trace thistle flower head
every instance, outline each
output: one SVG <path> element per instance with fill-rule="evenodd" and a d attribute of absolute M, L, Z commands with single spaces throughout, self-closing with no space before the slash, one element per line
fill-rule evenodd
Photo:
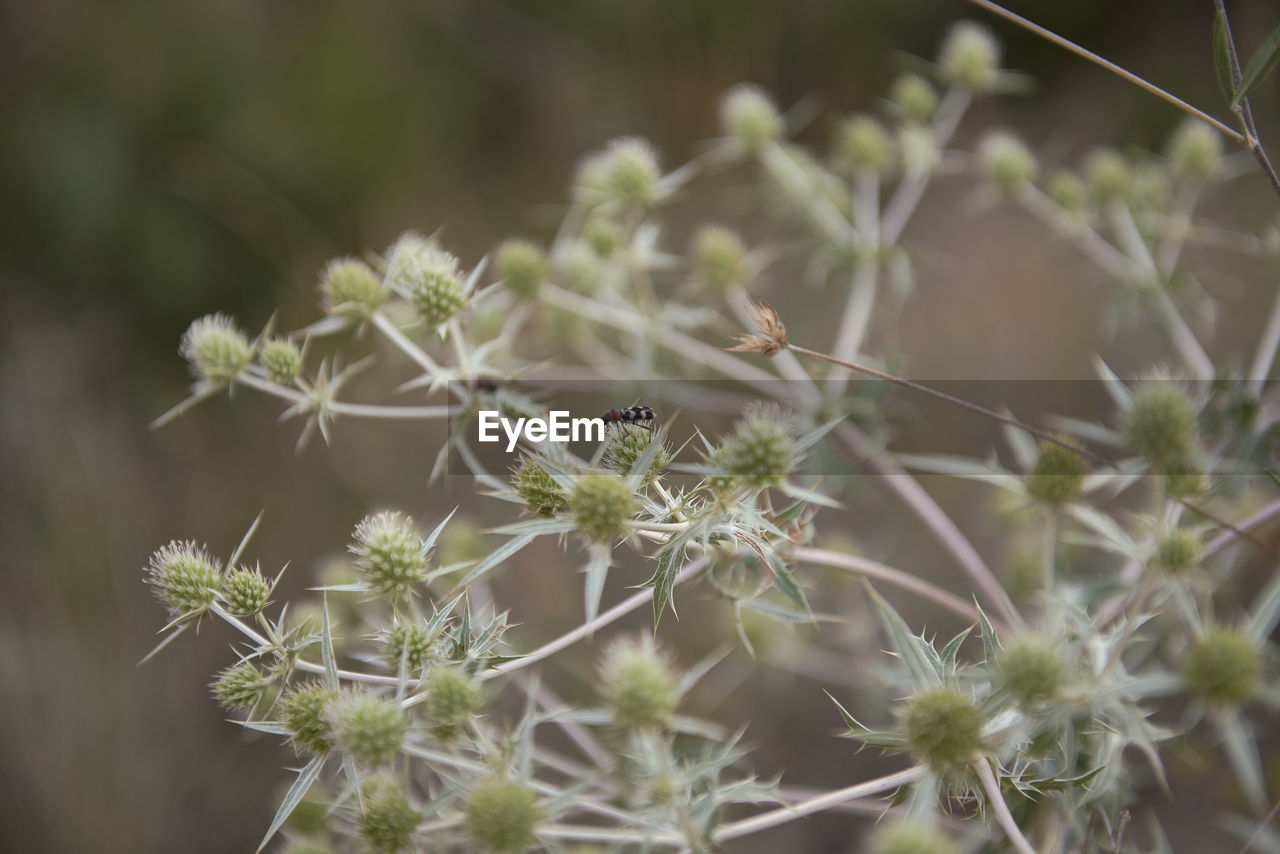
<path fill-rule="evenodd" d="M 1090 194 L 1102 204 L 1107 204 L 1122 200 L 1129 194 L 1132 184 L 1132 171 L 1129 164 L 1122 155 L 1112 149 L 1103 148 L 1095 151 L 1089 155 L 1085 162 L 1084 170 Z"/>
<path fill-rule="evenodd" d="M 464 306 L 466 300 L 457 257 L 442 249 L 432 241 L 413 233 L 407 233 L 401 237 L 391 249 L 386 274 L 386 285 L 405 296 L 414 306 L 422 320 L 429 326 L 438 326 L 455 316 Z"/>
<path fill-rule="evenodd" d="M 1035 179 L 1038 167 L 1034 156 L 1028 147 L 1021 140 L 1009 133 L 998 131 L 988 134 L 981 144 L 979 154 L 982 167 L 989 181 L 1004 195 L 1011 196 L 1021 191 Z"/>
<path fill-rule="evenodd" d="M 615 475 L 597 474 L 586 474 L 578 477 L 567 501 L 568 508 L 579 531 L 587 539 L 594 542 L 608 542 L 627 533 L 627 522 L 634 517 L 639 508 L 632 490 L 623 479 Z"/>
<path fill-rule="evenodd" d="M 1177 474 L 1195 470 L 1200 456 L 1200 430 L 1198 422 L 1198 408 L 1182 384 L 1157 378 L 1142 384 L 1133 394 L 1131 406 L 1125 414 L 1122 426 L 1126 441 L 1160 474 Z"/>
<path fill-rule="evenodd" d="M 992 32 L 984 26 L 968 21 L 960 21 L 950 29 L 940 49 L 938 61 L 943 78 L 948 82 L 976 93 L 987 93 L 995 87 L 1003 51 L 1002 47 Z"/>
<path fill-rule="evenodd" d="M 375 765 L 388 763 L 397 755 L 403 742 L 407 721 L 403 712 L 394 700 L 368 693 L 362 692 L 340 696 L 329 708 L 329 716 L 335 743 L 342 751 L 360 761 Z"/>
<path fill-rule="evenodd" d="M 890 100 L 905 119 L 920 124 L 927 123 L 932 117 L 938 105 L 938 96 L 932 84 L 924 77 L 915 73 L 905 73 L 895 79 L 890 88 Z"/>
<path fill-rule="evenodd" d="M 527 509 L 534 514 L 544 516 L 552 516 L 568 507 L 568 500 L 565 492 L 552 476 L 541 464 L 531 457 L 525 457 L 516 471 L 514 478 L 514 486 L 517 494 L 523 501 Z"/>
<path fill-rule="evenodd" d="M 242 566 L 227 573 L 223 578 L 222 593 L 228 611 L 234 616 L 243 617 L 255 616 L 265 607 L 271 594 L 271 584 L 262 575 L 259 569 Z"/>
<path fill-rule="evenodd" d="M 607 258 L 624 245 L 625 237 L 622 230 L 612 218 L 606 216 L 596 215 L 588 219 L 582 230 L 582 237 L 598 258 Z"/>
<path fill-rule="evenodd" d="M 618 725 L 629 728 L 661 727 L 667 723 L 678 705 L 680 699 L 676 676 L 669 661 L 647 634 L 615 641 L 607 648 L 601 660 L 599 671 L 601 690 L 605 702 Z"/>
<path fill-rule="evenodd" d="M 710 462 L 744 487 L 755 490 L 777 486 L 793 473 L 799 459 L 793 424 L 783 413 L 775 408 L 767 407 L 748 411 L 737 424 L 733 433 L 726 437 L 716 449 Z"/>
<path fill-rule="evenodd" d="M 651 483 L 658 479 L 671 463 L 672 455 L 664 440 L 657 432 L 630 425 L 620 425 L 618 429 L 612 430 L 607 438 L 603 459 L 603 466 L 620 475 L 638 474 L 646 484 Z M 655 442 L 660 442 L 661 446 L 656 452 L 646 469 L 641 472 L 633 471 Z"/>
<path fill-rule="evenodd" d="M 221 671 L 211 686 L 212 693 L 223 707 L 232 711 L 250 711 L 262 701 L 269 683 L 266 678 L 255 665 L 247 661 L 242 661 Z"/>
<path fill-rule="evenodd" d="M 1182 673 L 1184 685 L 1196 698 L 1209 705 L 1232 707 L 1240 705 L 1252 697 L 1259 685 L 1262 670 L 1259 645 L 1253 638 L 1241 631 L 1214 628 L 1209 630 L 1193 644 L 1185 659 Z"/>
<path fill-rule="evenodd" d="M 423 667 L 431 650 L 431 639 L 423 623 L 397 620 L 385 636 L 384 657 L 391 667 L 398 669 L 403 658 L 409 673 L 419 672 Z"/>
<path fill-rule="evenodd" d="M 783 122 L 776 106 L 764 91 L 755 86 L 740 84 L 730 89 L 722 96 L 719 107 L 722 132 L 745 150 L 751 152 L 756 151 L 765 144 L 781 137 L 784 130 Z"/>
<path fill-rule="evenodd" d="M 493 778 L 482 783 L 471 792 L 465 807 L 465 824 L 472 839 L 484 849 L 502 854 L 513 854 L 524 851 L 536 842 L 537 826 L 542 819 L 542 812 L 537 803 L 536 793 L 520 783 L 500 778 Z"/>
<path fill-rule="evenodd" d="M 955 689 L 941 687 L 926 690 L 910 699 L 905 720 L 907 748 L 920 761 L 939 771 L 963 767 L 973 755 L 984 747 L 981 731 L 983 722 L 981 712 L 969 696 Z"/>
<path fill-rule="evenodd" d="M 747 262 L 747 247 L 739 236 L 728 228 L 717 225 L 707 225 L 698 230 L 693 242 L 693 268 L 695 281 L 713 293 L 722 294 L 735 287 L 744 285 L 748 277 Z"/>
<path fill-rule="evenodd" d="M 1198 119 L 1188 119 L 1181 124 L 1170 139 L 1168 154 L 1169 160 L 1175 174 L 1185 179 L 1193 181 L 1204 181 L 1213 178 L 1220 172 L 1222 165 L 1222 139 L 1218 132 Z"/>
<path fill-rule="evenodd" d="M 894 167 L 895 153 L 893 142 L 889 134 L 877 119 L 866 115 L 858 115 L 845 120 L 839 127 L 835 144 L 835 156 L 838 167 L 848 174 L 883 177 Z"/>
<path fill-rule="evenodd" d="M 272 338 L 263 345 L 259 354 L 259 361 L 269 380 L 280 385 L 291 385 L 298 376 L 302 362 L 302 354 L 296 344 L 285 338 Z"/>
<path fill-rule="evenodd" d="M 1053 201 L 1069 213 L 1078 215 L 1086 209 L 1089 201 L 1089 192 L 1083 180 L 1074 173 L 1063 169 L 1059 169 L 1050 174 L 1047 183 L 1046 192 Z"/>
<path fill-rule="evenodd" d="M 535 243 L 525 240 L 508 240 L 498 249 L 495 265 L 498 274 L 512 293 L 521 300 L 533 298 L 549 274 L 549 266 L 545 252 Z"/>
<path fill-rule="evenodd" d="M 321 273 L 320 286 L 323 308 L 329 315 L 362 322 L 384 305 L 390 294 L 381 277 L 366 262 L 353 258 L 338 258 L 329 262 Z"/>
<path fill-rule="evenodd" d="M 1160 533 L 1157 537 L 1149 561 L 1150 565 L 1160 571 L 1172 576 L 1183 575 L 1197 566 L 1201 558 L 1202 548 L 1200 535 L 1192 529 L 1177 527 Z"/>
<path fill-rule="evenodd" d="M 395 511 L 384 511 L 369 515 L 356 526 L 349 550 L 355 557 L 355 567 L 362 581 L 372 589 L 384 595 L 402 595 L 408 592 L 412 584 L 422 581 L 426 576 L 427 556 L 423 549 L 423 541 L 414 523 L 407 516 Z"/>
<path fill-rule="evenodd" d="M 479 688 L 475 681 L 459 668 L 438 666 L 429 673 L 426 683 L 428 716 L 433 734 L 443 741 L 452 740 L 464 731 L 466 724 L 479 712 L 481 705 L 481 697 Z"/>
<path fill-rule="evenodd" d="M 577 173 L 577 193 L 582 202 L 591 206 L 606 204 L 624 210 L 644 209 L 659 200 L 661 172 L 656 151 L 647 141 L 637 137 L 626 137 L 612 140 L 602 152 L 597 152 L 584 160 Z"/>
<path fill-rule="evenodd" d="M 338 693 L 320 683 L 311 683 L 295 690 L 287 697 L 283 705 L 283 718 L 295 747 L 301 750 L 321 754 L 329 753 L 333 746 L 333 730 L 330 718 L 330 709 L 338 698 Z"/>
<path fill-rule="evenodd" d="M 186 615 L 198 616 L 210 608 L 217 600 L 222 578 L 221 563 L 193 541 L 172 541 L 153 554 L 146 569 L 147 581 L 154 586 L 156 594 L 173 616 Z"/>
<path fill-rule="evenodd" d="M 877 828 L 873 834 L 868 846 L 868 854 L 960 854 L 961 850 L 951 836 L 945 833 L 933 825 L 904 820 L 887 823 Z"/>
<path fill-rule="evenodd" d="M 1068 504 L 1080 497 L 1083 491 L 1084 479 L 1088 472 L 1086 461 L 1077 453 L 1054 443 L 1045 442 L 1040 445 L 1034 469 L 1027 482 L 1027 490 L 1034 498 L 1056 507 Z"/>
<path fill-rule="evenodd" d="M 1023 705 L 1032 704 L 1052 698 L 1061 691 L 1067 674 L 1067 664 L 1055 643 L 1047 638 L 1026 633 L 1011 640 L 1001 651 L 996 661 L 996 666 L 1001 684 Z"/>
<path fill-rule="evenodd" d="M 413 833 L 423 816 L 410 803 L 401 784 L 389 776 L 379 775 L 365 780 L 361 785 L 361 795 L 363 807 L 359 820 L 361 835 L 376 854 L 390 854 L 413 849 Z"/>
<path fill-rule="evenodd" d="M 229 383 L 237 377 L 252 360 L 253 350 L 248 339 L 231 318 L 219 313 L 206 315 L 194 321 L 184 334 L 180 344 L 179 353 L 186 359 L 197 376 L 211 383 L 222 385 Z"/>

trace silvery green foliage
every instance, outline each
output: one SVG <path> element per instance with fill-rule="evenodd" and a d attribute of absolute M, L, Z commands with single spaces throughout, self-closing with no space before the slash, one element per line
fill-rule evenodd
<path fill-rule="evenodd" d="M 1264 383 L 1280 340 L 1280 322 L 1270 323 L 1252 350 L 1214 363 L 1202 341 L 1217 306 L 1193 251 L 1207 246 L 1274 261 L 1280 240 L 1202 224 L 1196 202 L 1241 172 L 1210 127 L 1192 124 L 1175 131 L 1165 157 L 1096 150 L 1077 169 L 1041 169 L 1030 143 L 995 129 L 966 151 L 952 141 L 970 104 L 1014 84 L 990 31 L 963 23 L 946 38 L 930 80 L 915 72 L 896 80 L 879 116 L 857 114 L 840 123 L 831 151 L 818 154 L 789 140 L 790 118 L 756 87 L 734 87 L 719 105 L 723 135 L 693 162 L 670 169 L 647 141 L 623 137 L 581 161 L 562 224 L 548 246 L 521 238 L 503 243 L 494 266 L 455 257 L 437 238 L 408 233 L 370 262 L 337 258 L 320 273 L 320 320 L 301 330 L 248 335 L 222 314 L 195 321 L 180 348 L 197 376 L 192 395 L 159 422 L 235 386 L 277 397 L 302 425 L 300 444 L 349 417 L 456 421 L 435 462 L 467 465 L 485 499 L 511 502 L 511 522 L 480 538 L 464 518 L 422 519 L 378 507 L 352 525 L 349 566 L 293 602 L 275 601 L 279 577 L 247 562 L 255 523 L 231 554 L 177 540 L 157 550 L 145 572 L 169 614 L 163 646 L 203 619 L 222 619 L 243 633 L 238 658 L 214 677 L 213 696 L 246 727 L 287 741 L 303 764 L 262 841 L 291 850 L 562 850 L 579 843 L 623 851 L 699 851 L 854 800 L 895 814 L 867 843 L 874 852 L 1169 850 L 1142 802 L 1165 782 L 1168 751 L 1192 740 L 1217 744 L 1238 794 L 1225 824 L 1249 837 L 1271 802 L 1256 730 L 1280 704 L 1271 637 L 1280 614 L 1280 576 L 1242 583 L 1261 544 L 1248 532 L 1280 512 L 1272 481 L 1228 475 L 1261 468 L 1279 408 Z M 1057 419 L 1047 440 L 1010 422 L 1004 445 L 982 460 L 879 452 L 898 428 L 843 368 L 803 358 L 790 344 L 819 348 L 808 331 L 780 320 L 815 299 L 839 323 L 826 357 L 883 365 L 872 324 L 879 308 L 916 298 L 905 229 L 938 175 L 963 175 L 980 203 L 1017 206 L 1083 254 L 1113 295 L 1105 324 L 1155 324 L 1168 340 L 1139 381 L 1122 381 L 1097 357 L 1115 411 L 1097 423 Z M 815 793 L 801 780 L 760 780 L 751 768 L 747 722 L 693 717 L 685 696 L 722 658 L 680 663 L 662 644 L 663 615 L 694 585 L 724 604 L 726 642 L 833 687 L 832 719 L 853 739 L 900 757 L 900 771 L 867 780 L 851 747 L 846 788 Z M 726 432 L 673 448 L 670 420 L 645 428 L 620 423 L 590 460 L 548 446 L 527 447 L 513 473 L 486 471 L 462 428 L 480 407 L 536 416 L 542 407 L 503 381 L 530 374 L 551 356 L 613 374 L 715 378 L 766 399 Z M 820 441 L 886 475 L 872 484 L 941 543 L 947 566 L 917 574 L 833 545 L 858 525 L 838 482 L 801 473 Z M 565 567 L 583 571 L 582 625 L 556 638 L 527 625 L 512 632 L 489 583 L 540 538 L 560 545 Z M 996 492 L 1000 550 L 1017 570 L 1000 578 L 909 472 L 972 480 Z M 663 230 L 670 210 L 700 199 L 701 179 L 728 171 L 755 190 L 750 215 L 732 229 L 711 223 L 689 241 Z M 416 374 L 400 387 L 429 395 L 424 405 L 354 403 L 348 388 L 370 364 L 341 357 L 372 336 L 399 354 L 378 367 Z M 540 686 L 537 663 L 576 643 L 599 645 L 595 696 L 569 707 Z M 860 577 L 963 618 L 972 628 L 948 640 L 909 625 L 876 590 L 839 590 L 817 568 Z M 795 628 L 842 622 L 853 598 L 875 610 L 879 634 L 844 632 L 855 680 L 816 664 L 832 653 Z M 606 581 L 621 556 L 646 562 L 652 573 L 639 591 L 606 605 Z M 651 607 L 656 638 L 607 639 L 613 620 Z M 743 354 L 723 351 L 721 330 L 772 318 Z M 781 316 L 750 307 L 746 293 L 774 291 Z M 807 278 L 811 290 L 770 288 L 774 279 Z M 828 704 L 817 681 L 798 702 Z M 1256 593 L 1243 604 L 1227 594 L 1237 582 Z"/>

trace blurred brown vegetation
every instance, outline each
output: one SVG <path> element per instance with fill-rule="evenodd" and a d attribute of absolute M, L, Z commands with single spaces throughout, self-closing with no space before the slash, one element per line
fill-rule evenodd
<path fill-rule="evenodd" d="M 327 257 L 385 247 L 401 230 L 444 227 L 449 246 L 470 262 L 512 232 L 546 239 L 577 156 L 618 134 L 647 135 L 677 164 L 715 131 L 714 100 L 731 83 L 751 79 L 788 105 L 807 97 L 823 112 L 805 133 L 820 145 L 839 112 L 870 108 L 909 54 L 928 57 L 950 21 L 979 14 L 956 0 L 858 2 L 565 2 L 370 3 L 16 0 L 0 7 L 0 666 L 0 850 L 29 852 L 252 851 L 286 782 L 287 753 L 270 739 L 247 739 L 208 698 L 206 683 L 231 658 L 220 626 L 184 638 L 147 666 L 135 668 L 164 620 L 139 577 L 150 551 L 172 537 L 196 537 L 226 555 L 260 508 L 267 514 L 254 552 L 271 571 L 292 559 L 294 591 L 325 556 L 343 550 L 351 525 L 370 508 L 396 505 L 428 519 L 463 499 L 460 478 L 429 494 L 425 484 L 434 451 L 418 429 L 339 426 L 336 447 L 293 454 L 294 428 L 275 424 L 276 406 L 247 395 L 208 404 L 160 432 L 146 424 L 183 395 L 188 381 L 175 344 L 192 317 L 221 309 L 256 331 L 278 305 L 288 328 L 313 319 L 315 273 Z M 967 208 L 935 203 L 916 226 L 911 239 L 930 248 L 921 261 L 922 294 L 899 333 L 917 376 L 1085 376 L 1096 339 L 1096 296 L 1078 282 L 1074 259 L 1016 217 L 995 215 L 970 224 Z M 966 126 L 1012 125 L 1052 157 L 1069 159 L 1094 142 L 1156 147 L 1179 116 L 1152 98 L 1025 35 L 994 24 L 1008 46 L 1008 66 L 1033 75 L 1036 92 L 984 105 Z M 1210 1 L 1034 3 L 1034 17 L 1222 116 L 1209 53 Z M 728 723 L 747 719 L 762 774 L 785 770 L 814 785 L 849 783 L 841 768 L 853 745 L 816 739 L 837 725 L 815 685 L 801 705 L 794 675 L 765 671 L 711 712 Z M 530 555 L 517 622 L 554 630 L 576 619 L 580 606 L 575 568 L 553 551 Z M 787 838 L 814 851 L 851 851 L 857 838 L 847 817 L 824 816 Z M 1231 3 L 1242 41 L 1276 23 L 1269 2 Z M 687 662 L 721 642 L 689 619 L 669 628 Z M 589 663 L 589 648 L 568 654 L 560 677 L 571 694 Z M 1223 206 L 1269 208 L 1265 188 L 1246 186 Z M 1272 83 L 1254 105 L 1269 133 L 1280 110 Z M 471 502 L 481 523 L 504 518 L 502 508 Z M 895 508 L 868 508 L 888 525 Z"/>

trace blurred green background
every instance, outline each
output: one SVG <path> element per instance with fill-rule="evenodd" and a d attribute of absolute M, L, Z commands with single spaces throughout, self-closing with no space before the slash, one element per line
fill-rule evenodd
<path fill-rule="evenodd" d="M 208 404 L 160 432 L 146 424 L 184 395 L 189 378 L 174 350 L 191 318 L 220 309 L 256 331 L 278 305 L 285 328 L 315 319 L 315 274 L 328 257 L 385 248 L 401 230 L 444 228 L 449 246 L 470 263 L 510 233 L 549 238 L 577 157 L 617 134 L 644 134 L 677 164 L 715 133 L 715 97 L 741 80 L 757 81 L 787 106 L 807 97 L 822 113 L 805 134 L 820 144 L 841 112 L 870 108 L 909 55 L 930 57 L 948 23 L 981 14 L 957 0 L 564 2 L 372 3 L 16 0 L 0 6 L 0 759 L 0 850 L 29 852 L 252 851 L 277 804 L 290 754 L 269 739 L 247 740 L 207 697 L 209 675 L 229 662 L 229 635 L 210 624 L 137 669 L 164 617 L 139 579 L 150 551 L 173 537 L 196 537 L 226 555 L 260 508 L 267 516 L 254 551 L 268 569 L 297 561 L 296 588 L 324 554 L 342 551 L 351 525 L 373 506 L 401 506 L 421 516 L 459 499 L 426 491 L 432 452 L 413 429 L 339 430 L 337 447 L 293 454 L 294 427 L 275 424 L 276 406 L 248 396 Z M 917 366 L 986 376 L 1087 375 L 1096 304 L 1083 287 L 1028 290 L 1027 278 L 1071 278 L 1067 254 L 1008 215 L 961 229 L 965 208 L 929 207 L 911 238 L 960 256 L 962 283 L 940 294 L 933 310 L 995 325 L 987 357 L 965 346 L 975 327 L 957 321 L 941 331 L 929 309 L 908 319 L 925 346 Z M 1034 76 L 1036 92 L 983 105 L 966 127 L 1010 124 L 1050 154 L 1069 159 L 1094 142 L 1157 147 L 1179 115 L 1151 97 L 1005 25 L 991 22 L 1007 43 L 1009 66 Z M 1034 3 L 1036 19 L 1223 116 L 1208 50 L 1211 0 Z M 778 735 L 802 720 L 809 735 L 836 729 L 819 691 L 809 709 L 794 709 L 786 675 L 767 674 L 721 713 L 749 717 L 764 773 L 785 769 L 806 783 L 840 785 L 845 744 Z M 540 588 L 515 620 L 572 620 L 580 606 L 576 587 Z M 815 851 L 854 850 L 848 818 L 819 817 L 790 839 Z M 1277 21 L 1271 1 L 1231 3 L 1238 37 L 1251 46 Z M 1278 107 L 1274 82 L 1260 91 L 1255 108 L 1272 140 Z M 1241 182 L 1229 205 L 1270 205 L 1261 180 Z M 1019 249 L 997 262 L 988 254 L 1013 241 Z"/>

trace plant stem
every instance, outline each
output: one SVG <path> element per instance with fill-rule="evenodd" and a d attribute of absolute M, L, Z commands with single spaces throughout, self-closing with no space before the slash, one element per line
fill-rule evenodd
<path fill-rule="evenodd" d="M 931 583 L 896 568 L 864 558 L 811 547 L 797 547 L 790 550 L 790 556 L 798 561 L 826 566 L 855 573 L 864 577 L 886 583 L 908 591 L 937 604 L 968 620 L 977 622 L 981 617 L 973 604 Z"/>
<path fill-rule="evenodd" d="M 1038 854 L 1017 825 L 1005 801 L 999 785 L 988 759 L 982 756 L 973 763 L 973 767 L 977 774 L 987 795 L 988 802 L 996 816 L 997 821 L 1005 832 L 1010 842 L 1020 854 Z"/>
<path fill-rule="evenodd" d="M 754 833 L 772 827 L 854 800 L 898 788 L 921 778 L 927 771 L 922 765 L 914 767 L 865 782 L 823 794 L 790 806 L 780 808 L 749 818 L 722 825 L 712 833 L 712 840 L 717 843 Z"/>
<path fill-rule="evenodd" d="M 1243 134 L 1159 87 L 1090 51 L 1043 27 L 989 0 L 967 0 L 973 4 L 999 16 L 1095 64 L 1205 122 L 1248 149 L 1248 141 Z"/>

